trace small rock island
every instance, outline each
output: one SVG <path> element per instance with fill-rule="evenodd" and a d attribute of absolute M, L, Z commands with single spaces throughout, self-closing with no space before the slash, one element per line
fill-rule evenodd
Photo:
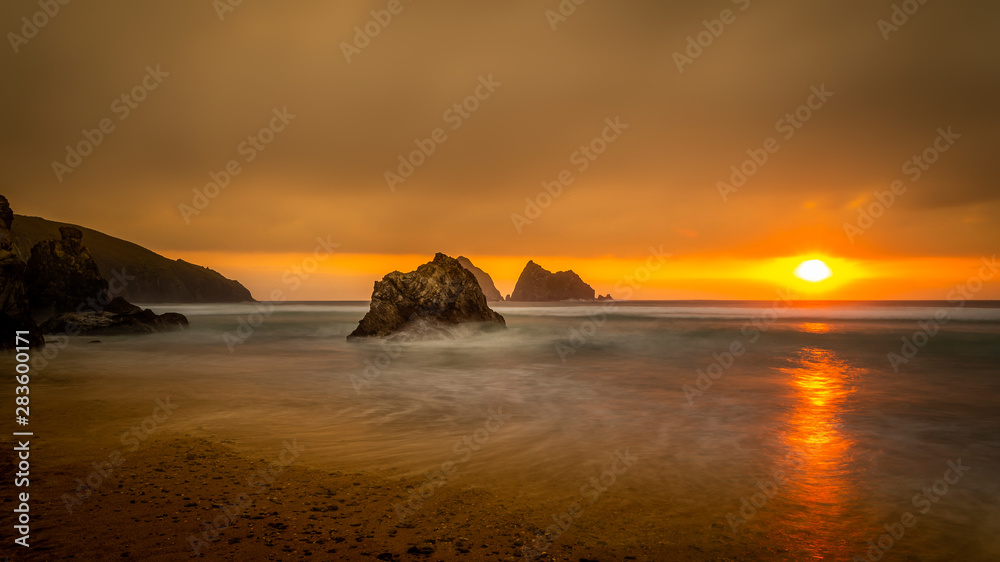
<path fill-rule="evenodd" d="M 360 322 L 358 326 L 348 337 L 348 341 L 355 341 L 361 338 L 392 336 L 409 328 L 441 328 L 465 323 L 476 324 L 489 329 L 506 329 L 506 323 L 501 315 L 489 308 L 486 298 L 475 275 L 457 260 L 442 253 L 437 253 L 432 261 L 420 266 L 414 272 L 404 273 L 394 271 L 384 276 L 383 280 L 375 282 L 369 311 Z"/>
<path fill-rule="evenodd" d="M 550 272 L 534 262 L 529 261 L 522 272 L 515 286 L 513 293 L 509 295 L 507 300 L 526 302 L 545 302 L 575 300 L 588 301 L 595 301 L 595 290 L 572 271 Z M 606 297 L 601 296 L 598 300 L 611 300 L 610 294 Z"/>

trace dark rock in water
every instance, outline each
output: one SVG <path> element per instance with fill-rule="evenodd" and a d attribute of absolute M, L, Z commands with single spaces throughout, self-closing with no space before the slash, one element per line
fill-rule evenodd
<path fill-rule="evenodd" d="M 50 334 L 57 333 L 94 335 L 139 334 L 180 330 L 186 328 L 189 324 L 186 317 L 177 313 L 156 314 L 150 309 L 142 309 L 133 305 L 127 305 L 134 308 L 135 312 L 114 313 L 107 309 L 99 311 L 92 310 L 64 313 L 51 318 L 42 324 L 41 329 L 43 333 Z"/>
<path fill-rule="evenodd" d="M 532 302 L 539 302 L 573 300 L 595 300 L 595 291 L 573 271 L 564 271 L 552 273 L 530 260 L 519 277 L 511 296 L 513 301 Z"/>
<path fill-rule="evenodd" d="M 94 300 L 107 293 L 108 283 L 102 276 L 90 252 L 82 243 L 82 231 L 73 227 L 60 227 L 61 240 L 48 240 L 40 242 L 33 247 L 27 264 L 26 279 L 28 286 L 28 300 L 34 313 L 51 311 L 57 314 L 74 311 L 81 305 Z"/>
<path fill-rule="evenodd" d="M 13 251 L 11 236 L 11 227 L 14 215 L 6 198 L 0 194 L 0 349 L 11 349 L 18 346 L 14 336 L 16 331 L 27 331 L 28 347 L 40 347 L 44 345 L 44 341 L 38 328 L 31 315 L 28 303 L 26 281 L 25 277 L 27 265 Z"/>
<path fill-rule="evenodd" d="M 608 295 L 604 296 L 598 295 L 597 300 L 598 301 L 610 301 L 614 300 L 611 295 L 610 292 Z"/>
<path fill-rule="evenodd" d="M 114 297 L 107 305 L 103 307 L 103 311 L 109 312 L 114 314 L 123 315 L 134 314 L 142 312 L 142 308 L 130 303 L 121 297 Z"/>
<path fill-rule="evenodd" d="M 505 321 L 501 315 L 490 309 L 479 283 L 473 274 L 454 258 L 438 253 L 432 261 L 409 273 L 391 272 L 374 285 L 370 309 L 348 339 L 389 336 L 408 328 L 445 328 L 465 323 L 475 323 L 493 328 L 506 328 Z"/>
<path fill-rule="evenodd" d="M 179 328 L 185 328 L 189 326 L 188 319 L 183 314 L 171 312 L 167 312 L 158 316 L 157 321 L 160 325 L 167 327 L 168 329 Z"/>
<path fill-rule="evenodd" d="M 504 301 L 500 292 L 496 288 L 490 275 L 481 269 L 472 264 L 470 260 L 463 256 L 456 258 L 461 265 L 473 273 L 479 284 L 488 302 Z"/>

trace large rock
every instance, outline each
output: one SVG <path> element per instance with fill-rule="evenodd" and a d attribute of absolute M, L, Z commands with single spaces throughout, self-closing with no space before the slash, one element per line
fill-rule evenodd
<path fill-rule="evenodd" d="M 7 199 L 0 194 L 0 349 L 11 349 L 16 347 L 15 331 L 28 331 L 27 338 L 29 347 L 40 347 L 44 343 L 39 330 L 31 315 L 28 303 L 25 275 L 27 266 L 12 249 L 11 230 L 14 216 Z"/>
<path fill-rule="evenodd" d="M 571 271 L 550 272 L 532 261 L 529 261 L 520 276 L 511 295 L 510 300 L 525 302 L 540 302 L 574 300 L 595 300 L 595 291 L 575 273 Z"/>
<path fill-rule="evenodd" d="M 375 284 L 369 311 L 348 339 L 389 336 L 408 328 L 447 327 L 465 323 L 475 323 L 481 327 L 496 328 L 506 328 L 505 321 L 501 315 L 490 309 L 476 277 L 457 260 L 438 252 L 432 261 L 409 273 L 391 272 Z"/>
<path fill-rule="evenodd" d="M 49 318 L 39 327 L 42 334 L 64 333 L 70 335 L 89 334 L 148 333 L 181 329 L 189 325 L 186 317 L 177 313 L 156 314 L 150 309 L 143 309 L 116 295 L 121 292 L 127 280 L 116 280 L 113 286 L 102 276 L 88 248 L 83 245 L 83 232 L 75 227 L 65 226 L 59 229 L 61 240 L 44 240 L 33 247 L 26 267 L 25 278 L 28 286 L 26 303 L 34 316 Z"/>
<path fill-rule="evenodd" d="M 461 265 L 473 273 L 479 284 L 488 302 L 503 301 L 503 297 L 499 291 L 495 286 L 493 281 L 490 275 L 481 269 L 472 264 L 470 260 L 463 256 L 459 256 L 457 259 Z"/>
<path fill-rule="evenodd" d="M 14 216 L 13 211 L 10 206 L 8 201 L 5 196 L 0 195 L 0 246 L 9 249 L 11 232 Z"/>
<path fill-rule="evenodd" d="M 28 297 L 33 313 L 51 315 L 74 311 L 82 304 L 92 301 L 107 293 L 108 283 L 101 275 L 97 265 L 90 252 L 82 243 L 82 231 L 73 227 L 61 227 L 59 231 L 61 236 L 61 240 L 47 240 L 40 242 L 33 247 L 27 265 L 26 278 L 28 285 Z"/>

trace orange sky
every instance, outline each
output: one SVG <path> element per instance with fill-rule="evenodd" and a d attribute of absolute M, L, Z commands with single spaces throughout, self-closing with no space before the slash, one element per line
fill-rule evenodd
<path fill-rule="evenodd" d="M 587 2 L 554 30 L 544 13 L 558 2 L 411 2 L 354 57 L 343 51 L 381 3 L 347 0 L 342 2 L 244 3 L 221 19 L 209 3 L 73 4 L 19 49 L 0 54 L 10 87 L 0 93 L 4 108 L 0 189 L 18 213 L 83 225 L 212 268 L 241 281 L 258 296 L 283 285 L 281 276 L 328 236 L 341 252 L 295 292 L 300 299 L 365 299 L 374 280 L 394 269 L 409 270 L 440 252 L 467 256 L 492 275 L 505 295 L 528 258 L 551 270 L 572 268 L 604 295 L 645 259 L 652 245 L 676 256 L 634 293 L 639 298 L 769 298 L 789 281 L 797 261 L 818 255 L 830 258 L 834 278 L 807 289 L 818 298 L 945 298 L 951 287 L 974 275 L 980 258 L 995 255 L 1000 234 L 1000 197 L 995 174 L 996 147 L 1000 145 L 1000 36 L 995 33 L 1000 4 L 926 3 L 888 38 L 877 22 L 891 16 L 891 5 L 864 0 L 703 3 L 699 0 Z M 679 70 L 676 56 L 726 7 L 736 19 Z M 67 150 L 87 140 L 105 119 L 115 127 L 69 172 Z M 0 4 L 0 21 L 12 30 L 38 3 L 18 0 Z M 439 139 L 403 183 L 386 183 L 427 139 Z M 217 194 L 197 201 L 227 167 L 236 170 Z M 121 100 L 138 89 L 143 99 L 124 113 Z M 1000 299 L 992 281 L 976 296 Z M 251 135 L 270 141 L 249 151 Z M 150 67 L 166 74 L 150 83 Z M 734 167 L 750 170 L 743 184 Z"/>
<path fill-rule="evenodd" d="M 656 270 L 648 269 L 647 258 L 623 259 L 609 256 L 590 258 L 548 256 L 469 256 L 477 266 L 490 273 L 502 295 L 510 294 L 525 262 L 531 258 L 551 271 L 573 269 L 599 293 L 632 300 L 729 299 L 769 300 L 776 298 L 777 291 L 788 288 L 798 299 L 880 299 L 903 300 L 917 299 L 948 300 L 955 285 L 967 285 L 971 279 L 985 279 L 982 287 L 974 280 L 969 291 L 973 299 L 1000 299 L 1000 271 L 991 280 L 979 277 L 984 262 L 963 258 L 914 258 L 890 260 L 850 260 L 817 254 L 769 259 L 739 259 L 722 256 L 707 257 L 671 256 Z M 433 256 L 411 255 L 340 254 L 311 263 L 312 253 L 252 254 L 190 252 L 177 256 L 196 263 L 211 263 L 224 274 L 239 279 L 259 298 L 265 298 L 275 290 L 281 290 L 286 300 L 368 300 L 373 282 L 391 270 L 411 271 Z M 823 258 L 835 272 L 829 280 L 810 284 L 797 278 L 791 273 L 802 260 Z"/>

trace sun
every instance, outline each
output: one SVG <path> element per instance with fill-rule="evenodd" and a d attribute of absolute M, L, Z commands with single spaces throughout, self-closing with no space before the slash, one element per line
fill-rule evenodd
<path fill-rule="evenodd" d="M 821 260 L 815 259 L 805 261 L 798 265 L 794 271 L 795 276 L 805 281 L 813 283 L 817 283 L 825 280 L 832 276 L 832 271 L 828 265 Z"/>

